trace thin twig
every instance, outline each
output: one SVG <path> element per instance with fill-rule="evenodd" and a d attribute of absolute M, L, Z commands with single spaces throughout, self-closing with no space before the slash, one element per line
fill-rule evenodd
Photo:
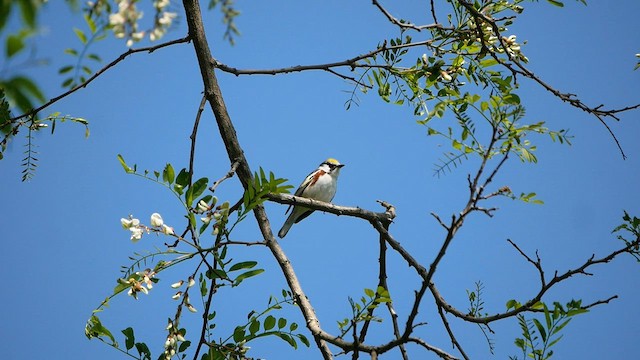
<path fill-rule="evenodd" d="M 372 4 L 380 10 L 390 22 L 402 29 L 410 29 L 415 30 L 419 32 L 423 30 L 438 28 L 443 28 L 443 26 L 437 22 L 435 18 L 435 14 L 432 13 L 434 17 L 435 23 L 426 25 L 416 25 L 412 23 L 403 20 L 399 20 L 396 18 L 388 11 L 376 0 L 372 0 Z M 433 12 L 433 5 L 432 10 Z"/>
<path fill-rule="evenodd" d="M 42 110 L 80 89 L 85 87 L 90 83 L 109 69 L 116 65 L 130 55 L 135 53 L 144 52 L 148 52 L 150 53 L 156 50 L 175 44 L 189 42 L 191 37 L 187 36 L 183 38 L 174 40 L 153 46 L 135 49 L 129 49 L 103 68 L 99 70 L 86 80 L 80 84 L 77 85 L 71 89 L 53 98 L 44 104 L 23 114 L 12 118 L 7 121 L 12 122 L 36 114 Z M 5 126 L 4 122 L 0 127 Z"/>
<path fill-rule="evenodd" d="M 438 312 L 441 318 L 443 324 L 451 340 L 454 347 L 457 348 L 460 353 L 465 360 L 469 360 L 469 357 L 467 356 L 459 342 L 457 340 L 450 326 L 441 306 L 438 306 Z"/>

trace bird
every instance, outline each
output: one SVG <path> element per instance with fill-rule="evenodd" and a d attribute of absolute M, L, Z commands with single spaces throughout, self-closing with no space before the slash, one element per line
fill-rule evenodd
<path fill-rule="evenodd" d="M 334 158 L 330 158 L 321 163 L 317 169 L 309 174 L 298 188 L 294 195 L 324 202 L 329 202 L 334 198 L 337 188 L 337 182 L 340 170 L 344 165 Z M 278 233 L 279 238 L 284 238 L 293 224 L 297 223 L 311 214 L 314 210 L 297 205 L 290 205 L 285 214 L 289 212 L 293 206 L 293 209 Z"/>

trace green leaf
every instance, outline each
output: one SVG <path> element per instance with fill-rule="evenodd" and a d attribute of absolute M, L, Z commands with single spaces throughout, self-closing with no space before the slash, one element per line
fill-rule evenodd
<path fill-rule="evenodd" d="M 183 352 L 186 351 L 191 344 L 191 341 L 185 340 L 187 341 L 182 342 L 179 347 L 178 350 L 179 352 Z"/>
<path fill-rule="evenodd" d="M 182 194 L 184 190 L 183 189 L 189 185 L 190 177 L 190 176 L 186 169 L 183 168 L 179 173 L 175 181 L 174 189 L 178 194 Z"/>
<path fill-rule="evenodd" d="M 269 331 L 269 330 L 273 329 L 276 323 L 276 318 L 271 315 L 270 315 L 266 317 L 264 321 L 264 327 L 265 331 Z"/>
<path fill-rule="evenodd" d="M 297 349 L 297 344 L 293 338 L 287 334 L 283 333 L 276 333 L 275 335 L 286 341 L 290 345 L 295 349 Z"/>
<path fill-rule="evenodd" d="M 212 280 L 215 279 L 219 278 L 224 279 L 228 279 L 228 276 L 226 272 L 220 269 L 209 269 L 211 270 L 207 270 L 206 274 L 207 278 L 212 279 Z"/>
<path fill-rule="evenodd" d="M 520 103 L 520 98 L 518 95 L 511 93 L 504 96 L 503 99 L 506 104 L 515 105 L 519 105 Z"/>
<path fill-rule="evenodd" d="M 94 20 L 89 15 L 85 13 L 84 15 L 84 19 L 88 26 L 92 34 L 95 33 L 97 28 Z"/>
<path fill-rule="evenodd" d="M 151 353 L 148 347 L 145 343 L 136 343 L 135 345 L 137 351 L 138 351 L 141 360 L 151 360 Z"/>
<path fill-rule="evenodd" d="M 122 332 L 125 336 L 125 346 L 127 350 L 128 350 L 132 349 L 135 343 L 135 339 L 134 332 L 133 328 L 129 327 L 123 330 L 122 331 Z"/>
<path fill-rule="evenodd" d="M 10 58 L 17 53 L 21 51 L 24 47 L 24 36 L 21 36 L 21 34 L 17 34 L 15 35 L 11 35 L 7 37 L 6 42 L 6 50 L 5 48 L 7 58 Z"/>
<path fill-rule="evenodd" d="M 92 315 L 87 324 L 85 330 L 85 335 L 90 339 L 94 337 L 101 337 L 105 336 L 109 338 L 112 342 L 113 345 L 114 343 L 117 347 L 117 343 L 114 337 L 110 331 L 105 327 L 104 327 L 99 319 L 96 315 Z"/>
<path fill-rule="evenodd" d="M 70 65 L 69 66 L 65 66 L 59 69 L 58 73 L 60 74 L 64 74 L 70 72 L 74 67 Z"/>
<path fill-rule="evenodd" d="M 246 261 L 244 262 L 240 262 L 233 265 L 229 268 L 229 271 L 236 271 L 242 269 L 250 269 L 256 266 L 258 262 L 254 261 Z"/>
<path fill-rule="evenodd" d="M 278 327 L 279 329 L 283 329 L 286 325 L 287 324 L 287 320 L 286 319 L 281 317 L 281 318 L 278 319 Z"/>
<path fill-rule="evenodd" d="M 251 323 L 249 327 L 250 334 L 253 335 L 257 333 L 259 331 L 260 327 L 260 323 L 258 320 L 254 319 Z"/>
<path fill-rule="evenodd" d="M 366 295 L 370 298 L 373 298 L 375 294 L 375 292 L 371 289 L 365 288 L 364 291 Z"/>
<path fill-rule="evenodd" d="M 298 334 L 298 337 L 302 343 L 308 347 L 310 346 L 310 342 L 309 341 L 306 337 L 307 336 L 301 335 L 303 334 Z"/>
<path fill-rule="evenodd" d="M 163 181 L 169 184 L 173 183 L 175 179 L 175 173 L 173 168 L 171 164 L 167 163 L 163 171 Z"/>
<path fill-rule="evenodd" d="M 233 340 L 237 343 L 238 343 L 245 339 L 245 328 L 239 326 L 238 328 L 237 326 L 233 334 Z"/>
<path fill-rule="evenodd" d="M 119 161 L 126 173 L 130 173 L 129 174 L 134 172 L 134 170 L 127 165 L 122 155 L 118 153 L 117 157 Z"/>
<path fill-rule="evenodd" d="M 15 86 L 17 88 L 22 90 L 25 94 L 28 93 L 32 96 L 38 100 L 42 102 L 46 101 L 44 94 L 40 90 L 36 84 L 29 78 L 22 76 L 16 76 L 9 81 L 11 85 Z"/>
<path fill-rule="evenodd" d="M 22 0 L 24 1 L 17 1 L 20 8 L 22 18 L 29 27 L 35 27 L 36 23 L 36 16 L 37 8 L 40 2 L 30 1 Z"/>
<path fill-rule="evenodd" d="M 538 331 L 541 337 L 543 342 L 546 342 L 547 340 L 547 334 L 545 328 L 539 320 L 534 318 L 532 320 Z"/>
<path fill-rule="evenodd" d="M 562 2 L 554 0 L 548 0 L 546 1 L 553 5 L 559 7 L 564 7 L 564 4 Z"/>
<path fill-rule="evenodd" d="M 74 28 L 73 30 L 78 38 L 79 38 L 82 43 L 85 44 L 87 43 L 87 39 L 83 31 L 77 28 Z"/>
<path fill-rule="evenodd" d="M 239 285 L 242 281 L 248 278 L 256 276 L 264 272 L 264 269 L 255 269 L 257 270 L 252 270 L 241 274 L 234 280 L 234 284 L 235 286 Z"/>
<path fill-rule="evenodd" d="M 188 205 L 192 205 L 194 199 L 198 197 L 207 189 L 208 183 L 208 178 L 205 177 L 197 180 L 192 186 L 188 188 L 185 195 L 185 199 Z"/>

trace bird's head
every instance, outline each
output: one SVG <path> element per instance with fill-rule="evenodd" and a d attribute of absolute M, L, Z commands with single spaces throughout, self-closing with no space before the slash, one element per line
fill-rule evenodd
<path fill-rule="evenodd" d="M 320 163 L 319 169 L 320 169 L 332 175 L 336 176 L 338 175 L 340 170 L 344 165 L 345 164 L 342 164 L 337 160 L 333 158 L 330 158 L 326 160 L 321 164 Z"/>

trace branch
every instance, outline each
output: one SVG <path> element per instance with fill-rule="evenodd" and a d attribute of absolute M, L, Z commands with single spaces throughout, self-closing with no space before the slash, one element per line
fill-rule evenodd
<path fill-rule="evenodd" d="M 640 245 L 640 239 L 637 239 L 624 247 L 614 251 L 603 257 L 596 259 L 594 254 L 581 265 L 575 268 L 568 270 L 561 275 L 556 272 L 551 280 L 547 282 L 543 277 L 541 287 L 537 294 L 520 307 L 506 312 L 484 317 L 474 317 L 455 308 L 446 301 L 433 283 L 429 283 L 429 288 L 437 304 L 442 307 L 445 311 L 467 322 L 485 324 L 506 318 L 512 317 L 523 312 L 533 312 L 537 310 L 533 308 L 552 287 L 574 275 L 581 274 L 588 276 L 593 275 L 585 271 L 589 268 L 595 265 L 610 262 L 623 253 L 627 253 L 636 247 Z M 587 309 L 598 305 L 605 304 L 617 298 L 617 296 L 612 296 L 605 300 L 599 300 L 582 308 Z M 537 268 L 541 265 L 539 259 L 535 261 L 521 251 L 513 242 L 509 241 L 525 258 Z M 537 270 L 543 274 L 542 269 Z"/>
<path fill-rule="evenodd" d="M 43 105 L 21 115 L 9 119 L 8 121 L 11 122 L 36 114 L 40 111 L 80 89 L 85 87 L 95 79 L 130 55 L 136 53 L 143 52 L 147 52 L 151 53 L 156 50 L 175 44 L 189 42 L 190 40 L 190 36 L 185 37 L 160 44 L 154 46 L 136 49 L 129 49 L 117 58 L 95 73 L 84 82 L 75 86 L 75 87 L 51 99 Z M 4 126 L 6 124 L 2 124 L 0 127 Z"/>
<path fill-rule="evenodd" d="M 189 30 L 189 35 L 192 40 L 204 85 L 204 92 L 214 114 L 219 131 L 231 163 L 238 162 L 237 172 L 238 177 L 245 189 L 252 183 L 252 174 L 247 160 L 237 138 L 236 132 L 226 107 L 218 81 L 214 71 L 216 65 L 211 53 L 204 29 L 199 0 L 183 0 L 187 22 Z M 306 322 L 307 327 L 313 336 L 317 346 L 324 359 L 328 360 L 333 358 L 332 354 L 321 334 L 322 330 L 314 310 L 308 298 L 302 289 L 289 260 L 274 237 L 264 208 L 260 205 L 254 208 L 253 212 L 267 246 L 280 266 L 287 282 Z"/>
<path fill-rule="evenodd" d="M 331 72 L 344 78 L 359 83 L 356 79 L 340 75 L 331 70 L 332 68 L 345 67 L 353 68 L 368 67 L 366 68 L 376 67 L 370 64 L 360 64 L 359 61 L 373 57 L 379 53 L 384 51 L 421 46 L 430 46 L 433 40 L 426 40 L 424 41 L 416 42 L 391 46 L 387 46 L 386 42 L 377 48 L 367 53 L 345 60 L 328 63 L 305 65 L 300 65 L 288 67 L 271 69 L 239 69 L 224 64 L 217 60 L 213 59 L 215 67 L 225 72 L 233 74 L 237 76 L 242 75 L 270 75 L 283 74 L 313 70 L 319 70 Z M 389 69 L 390 66 L 382 65 L 378 67 Z"/>
<path fill-rule="evenodd" d="M 427 343 L 423 340 L 418 338 L 409 338 L 408 341 L 413 342 L 423 347 L 428 350 L 433 352 L 437 354 L 440 358 L 448 360 L 457 360 L 459 359 L 455 357 L 438 348 L 431 345 Z"/>
<path fill-rule="evenodd" d="M 444 325 L 447 332 L 452 342 L 452 343 L 460 352 L 464 359 L 469 360 L 469 358 L 466 354 L 457 340 L 451 329 L 445 314 L 444 314 L 442 306 L 438 306 L 438 312 Z"/>
<path fill-rule="evenodd" d="M 190 136 L 191 144 L 189 162 L 189 172 L 190 178 L 192 178 L 194 169 L 193 165 L 195 157 L 195 149 L 197 133 L 198 128 L 202 113 L 206 104 L 206 98 L 207 97 L 203 96 L 200 103 L 196 116 L 192 132 Z M 191 184 L 188 185 L 191 186 Z"/>
<path fill-rule="evenodd" d="M 479 11 L 470 3 L 465 0 L 457 0 L 474 18 L 478 25 L 477 29 L 479 33 L 483 48 L 488 51 L 493 58 L 499 63 L 511 71 L 514 76 L 521 75 L 533 80 L 555 96 L 561 100 L 596 117 L 601 124 L 605 127 L 615 142 L 623 158 L 627 158 L 617 138 L 605 120 L 605 118 L 610 117 L 620 122 L 620 118 L 616 114 L 640 108 L 640 104 L 633 105 L 618 109 L 601 110 L 603 105 L 592 107 L 587 105 L 570 93 L 564 93 L 549 85 L 510 54 L 495 19 L 493 19 Z M 487 46 L 483 39 L 482 28 L 478 24 L 485 22 L 490 25 L 494 34 L 499 40 L 502 47 L 510 62 L 508 62 L 501 58 Z"/>
<path fill-rule="evenodd" d="M 356 207 L 348 207 L 340 206 L 312 199 L 286 194 L 269 193 L 265 196 L 270 200 L 281 204 L 294 205 L 301 205 L 310 209 L 334 214 L 339 216 L 344 215 L 364 219 L 370 222 L 375 221 L 379 221 L 384 224 L 390 223 L 393 219 L 389 212 L 381 213 L 371 211 Z"/>
<path fill-rule="evenodd" d="M 380 10 L 390 22 L 404 30 L 409 29 L 415 30 L 419 32 L 423 30 L 432 29 L 436 28 L 443 29 L 444 27 L 436 21 L 433 5 L 432 2 L 432 14 L 434 18 L 435 23 L 426 25 L 417 25 L 403 20 L 399 20 L 393 16 L 376 0 L 372 0 L 372 4 Z"/>

